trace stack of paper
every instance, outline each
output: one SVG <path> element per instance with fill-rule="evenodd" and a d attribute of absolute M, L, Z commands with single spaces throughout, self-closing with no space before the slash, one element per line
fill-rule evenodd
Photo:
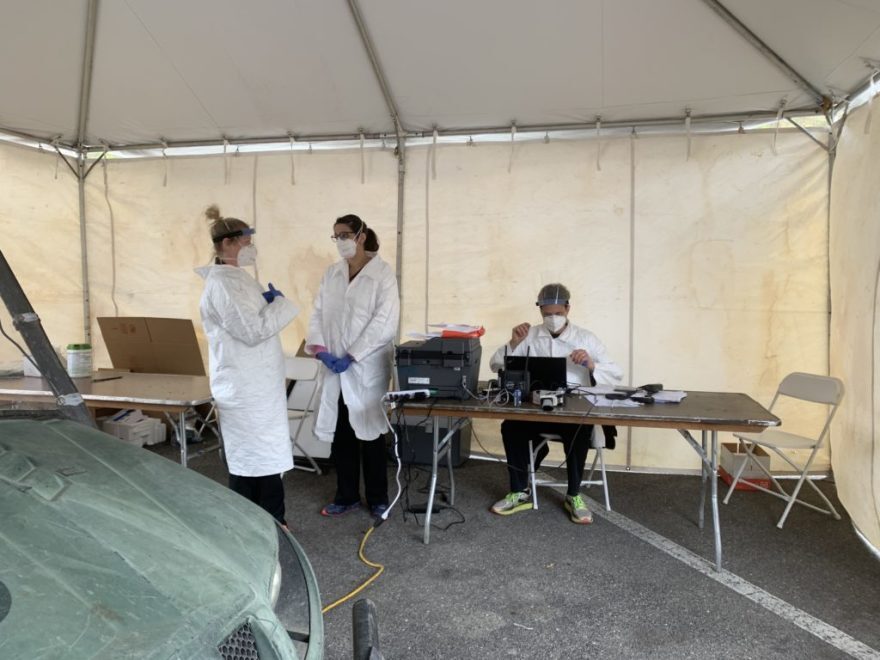
<path fill-rule="evenodd" d="M 679 403 L 687 396 L 686 392 L 678 390 L 663 390 L 652 395 L 655 403 Z"/>

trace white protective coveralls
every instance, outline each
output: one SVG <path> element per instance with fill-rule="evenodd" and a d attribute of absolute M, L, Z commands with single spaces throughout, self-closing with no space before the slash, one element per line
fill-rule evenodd
<path fill-rule="evenodd" d="M 490 368 L 496 372 L 504 368 L 505 348 L 508 355 L 524 356 L 528 350 L 530 356 L 539 357 L 565 357 L 567 361 L 567 380 L 570 385 L 575 383 L 590 386 L 589 371 L 586 366 L 576 364 L 568 357 L 573 351 L 579 349 L 586 350 L 595 363 L 593 375 L 597 384 L 613 385 L 623 378 L 623 370 L 611 358 L 604 344 L 590 331 L 573 325 L 569 322 L 560 335 L 555 339 L 542 324 L 532 326 L 527 335 L 515 348 L 511 350 L 509 343 L 499 348 L 490 360 Z"/>
<path fill-rule="evenodd" d="M 279 332 L 297 316 L 298 308 L 284 297 L 278 297 L 270 304 L 263 299 L 261 285 L 244 269 L 228 265 L 210 265 L 195 270 L 206 281 L 200 304 L 200 314 L 209 345 L 209 369 L 211 392 L 218 409 L 225 454 L 230 474 L 251 477 L 279 474 L 293 468 L 292 447 L 288 427 L 284 358 Z"/>
<path fill-rule="evenodd" d="M 353 280 L 349 282 L 348 262 L 344 259 L 330 266 L 323 276 L 310 322 L 307 347 L 324 346 L 335 357 L 353 356 L 354 361 L 344 373 L 338 375 L 322 367 L 323 380 L 321 398 L 314 429 L 317 439 L 331 443 L 335 434 L 340 388 L 349 413 L 349 421 L 357 437 L 362 440 L 374 440 L 387 430 L 387 422 L 381 401 L 389 386 L 393 356 L 393 343 L 399 322 L 400 304 L 396 277 L 390 266 L 376 254 L 361 270 Z"/>

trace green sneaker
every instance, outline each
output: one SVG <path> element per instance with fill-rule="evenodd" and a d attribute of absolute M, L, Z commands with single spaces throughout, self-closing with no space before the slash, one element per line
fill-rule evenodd
<path fill-rule="evenodd" d="M 565 508 L 569 513 L 571 521 L 578 524 L 589 524 L 593 522 L 593 518 L 591 513 L 587 507 L 581 495 L 572 496 L 566 495 L 564 504 Z"/>
<path fill-rule="evenodd" d="M 510 492 L 505 497 L 494 504 L 490 510 L 499 515 L 508 515 L 531 508 L 532 504 L 530 494 L 527 492 Z"/>

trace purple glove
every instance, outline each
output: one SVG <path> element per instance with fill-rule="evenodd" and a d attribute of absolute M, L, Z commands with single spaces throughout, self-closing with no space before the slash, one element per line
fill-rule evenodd
<path fill-rule="evenodd" d="M 330 371 L 335 371 L 335 367 L 337 363 L 337 358 L 328 352 L 323 351 L 316 354 L 315 357 L 321 361 Z"/>
<path fill-rule="evenodd" d="M 354 360 L 349 354 L 345 356 L 337 359 L 335 364 L 332 369 L 335 373 L 340 374 L 347 370 Z"/>

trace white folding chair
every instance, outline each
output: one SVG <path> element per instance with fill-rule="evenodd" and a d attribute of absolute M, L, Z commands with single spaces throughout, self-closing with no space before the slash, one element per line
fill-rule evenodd
<path fill-rule="evenodd" d="M 590 443 L 591 448 L 596 450 L 590 471 L 586 479 L 581 481 L 581 485 L 588 487 L 599 484 L 603 487 L 606 511 L 611 511 L 604 459 L 605 438 L 603 428 L 594 426 L 592 432 Z M 567 486 L 567 482 L 559 482 L 548 480 L 537 480 L 536 475 L 535 464 L 539 451 L 551 441 L 561 441 L 561 435 L 549 433 L 540 434 L 541 440 L 535 448 L 533 441 L 529 439 L 529 478 L 533 508 L 538 510 L 537 486 L 556 487 Z M 597 460 L 600 467 L 601 479 L 592 479 L 596 468 Z"/>
<path fill-rule="evenodd" d="M 746 466 L 751 462 L 767 475 L 776 489 L 771 490 L 749 480 L 749 486 L 775 496 L 786 501 L 787 505 L 776 526 L 781 529 L 795 502 L 819 512 L 831 515 L 837 519 L 841 517 L 828 499 L 808 477 L 808 471 L 815 457 L 824 444 L 833 418 L 844 395 L 844 384 L 837 378 L 794 372 L 785 377 L 780 384 L 769 408 L 771 413 L 782 396 L 804 401 L 830 406 L 822 429 L 816 439 L 779 430 L 768 430 L 758 434 L 746 433 L 734 434 L 746 454 L 734 477 L 724 501 L 728 502 Z M 799 476 L 798 482 L 791 493 L 787 492 L 769 470 L 754 457 L 753 450 L 757 446 L 771 450 L 796 470 Z M 824 509 L 805 502 L 797 497 L 805 481 L 811 486 L 828 508 Z M 787 450 L 811 450 L 809 457 L 802 468 L 782 451 Z"/>
<path fill-rule="evenodd" d="M 294 383 L 293 388 L 288 399 L 288 409 L 287 413 L 289 421 L 298 420 L 296 431 L 291 436 L 293 446 L 307 460 L 311 467 L 295 464 L 293 468 L 316 473 L 320 475 L 322 471 L 310 454 L 298 442 L 307 418 L 314 415 L 314 405 L 319 387 L 317 382 L 319 361 L 313 358 L 297 357 L 285 357 L 285 377 Z M 312 388 L 303 407 L 291 408 L 290 399 L 292 399 L 296 390 L 297 384 L 307 385 Z"/>

